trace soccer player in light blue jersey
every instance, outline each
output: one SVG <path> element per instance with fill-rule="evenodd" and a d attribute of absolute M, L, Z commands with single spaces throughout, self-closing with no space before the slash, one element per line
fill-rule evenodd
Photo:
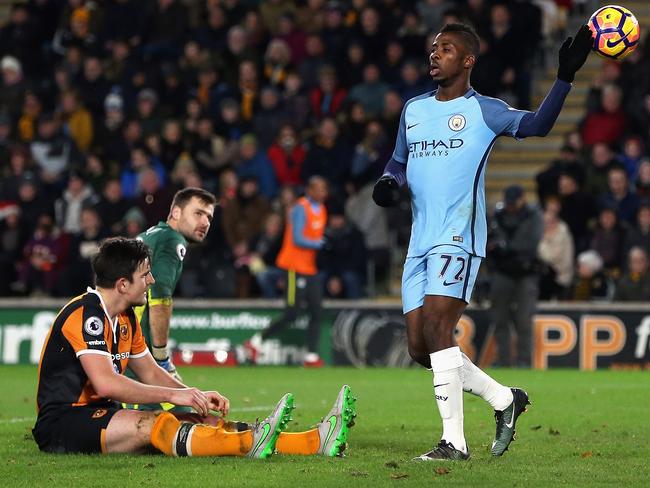
<path fill-rule="evenodd" d="M 373 199 L 380 207 L 396 204 L 399 187 L 406 183 L 411 191 L 413 219 L 411 236 L 402 278 L 402 302 L 406 321 L 409 352 L 413 359 L 433 372 L 434 391 L 443 426 L 441 440 L 431 451 L 417 458 L 423 460 L 467 460 L 470 454 L 463 431 L 463 390 L 480 396 L 495 409 L 496 432 L 491 451 L 494 456 L 501 456 L 514 438 L 516 420 L 529 403 L 527 393 L 522 389 L 501 385 L 473 364 L 456 344 L 454 337 L 455 328 L 469 301 L 479 267 L 484 256 L 487 235 L 484 181 L 486 161 L 496 138 L 503 135 L 519 138 L 546 135 L 553 126 L 578 69 L 584 64 L 592 44 L 592 37 L 587 25 L 581 27 L 574 39 L 568 38 L 559 50 L 558 78 L 536 112 L 515 110 L 502 101 L 480 95 L 471 88 L 469 80 L 479 49 L 479 38 L 471 27 L 461 24 L 447 24 L 434 39 L 430 55 L 430 73 L 439 88 L 408 100 L 403 109 L 394 152 L 373 192 Z"/>

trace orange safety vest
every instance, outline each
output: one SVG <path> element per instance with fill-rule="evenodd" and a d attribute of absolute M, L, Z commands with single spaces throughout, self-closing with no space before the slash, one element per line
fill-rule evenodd
<path fill-rule="evenodd" d="M 295 271 L 300 274 L 309 275 L 314 275 L 317 273 L 316 260 L 317 250 L 308 248 L 300 247 L 294 243 L 293 236 L 293 228 L 291 219 L 288 219 L 285 228 L 282 247 L 276 260 L 276 265 L 282 269 Z M 296 205 L 300 205 L 304 208 L 306 216 L 306 220 L 303 232 L 304 237 L 311 240 L 319 240 L 323 238 L 327 220 L 327 212 L 324 205 L 319 204 L 318 211 L 314 211 L 310 202 L 306 197 L 302 197 L 297 200 Z"/>

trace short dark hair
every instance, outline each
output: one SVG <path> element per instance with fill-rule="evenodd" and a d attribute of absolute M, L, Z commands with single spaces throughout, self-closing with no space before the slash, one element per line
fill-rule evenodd
<path fill-rule="evenodd" d="M 458 34 L 462 39 L 465 47 L 470 55 L 479 56 L 480 44 L 480 39 L 474 28 L 469 25 L 461 23 L 448 23 L 440 31 L 440 33 L 451 33 Z"/>
<path fill-rule="evenodd" d="M 177 206 L 182 209 L 187 205 L 192 198 L 196 197 L 202 203 L 208 205 L 216 205 L 217 199 L 212 193 L 204 189 L 196 187 L 187 187 L 176 192 L 172 201 L 171 208 Z"/>
<path fill-rule="evenodd" d="M 95 276 L 95 285 L 104 288 L 112 288 L 117 280 L 121 278 L 125 278 L 131 282 L 133 273 L 137 270 L 141 263 L 150 258 L 150 251 L 148 247 L 144 242 L 140 240 L 121 237 L 112 237 L 104 240 L 101 245 L 99 251 L 92 259 L 92 266 Z"/>

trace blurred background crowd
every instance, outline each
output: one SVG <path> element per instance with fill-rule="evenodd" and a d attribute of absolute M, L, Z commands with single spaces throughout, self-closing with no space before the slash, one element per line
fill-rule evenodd
<path fill-rule="evenodd" d="M 461 21 L 473 24 L 483 41 L 471 84 L 481 94 L 504 97 L 516 108 L 535 109 L 530 92 L 538 73 L 555 65 L 557 49 L 574 17 L 587 18 L 592 4 L 567 0 L 506 1 L 288 0 L 30 0 L 10 5 L 0 31 L 0 296 L 69 296 L 84 290 L 92 278 L 89 261 L 102 238 L 111 235 L 134 236 L 166 217 L 174 191 L 185 186 L 201 186 L 217 194 L 219 203 L 208 239 L 189 251 L 177 293 L 189 297 L 278 297 L 282 286 L 274 269 L 286 214 L 311 175 L 323 175 L 329 183 L 327 246 L 318 256 L 328 298 L 357 298 L 399 294 L 400 268 L 410 228 L 410 207 L 407 194 L 399 208 L 387 210 L 372 204 L 372 186 L 391 154 L 403 104 L 412 97 L 434 88 L 428 74 L 428 55 L 434 32 L 447 22 Z M 543 212 L 541 239 L 527 266 L 541 277 L 542 299 L 649 299 L 650 207 L 650 49 L 643 45 L 623 63 L 606 63 L 592 83 L 581 123 L 568 133 L 560 153 L 537 177 L 538 206 Z M 492 244 L 494 269 L 508 250 Z M 505 196 L 514 203 L 521 194 L 515 187 Z M 507 218 L 498 237 L 508 239 Z"/>

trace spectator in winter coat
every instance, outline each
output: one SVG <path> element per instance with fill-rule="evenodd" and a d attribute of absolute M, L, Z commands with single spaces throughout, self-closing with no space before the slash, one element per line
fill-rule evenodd
<path fill-rule="evenodd" d="M 650 276 L 649 267 L 650 265 L 648 255 L 645 250 L 639 247 L 632 247 L 628 254 L 628 272 L 618 281 L 614 296 L 614 300 L 623 301 L 628 301 L 647 302 L 650 298 Z"/>
<path fill-rule="evenodd" d="M 258 149 L 256 137 L 252 134 L 248 134 L 243 136 L 240 143 L 239 160 L 236 166 L 236 172 L 239 178 L 249 177 L 253 177 L 257 179 L 260 193 L 269 200 L 274 198 L 277 194 L 278 189 L 272 165 L 264 151 Z"/>
<path fill-rule="evenodd" d="M 80 225 L 80 216 L 83 208 L 94 206 L 99 200 L 91 188 L 85 181 L 80 173 L 73 172 L 69 175 L 67 187 L 62 196 L 55 203 L 55 212 L 56 222 L 60 229 L 67 233 L 72 234 L 77 233 L 81 230 Z"/>
<path fill-rule="evenodd" d="M 603 260 L 595 250 L 588 250 L 578 254 L 577 258 L 576 277 L 574 281 L 571 294 L 571 299 L 579 301 L 603 300 L 611 297 L 611 283 L 603 272 Z"/>
<path fill-rule="evenodd" d="M 566 223 L 559 218 L 560 204 L 558 197 L 550 197 L 546 202 L 544 213 L 544 232 L 538 247 L 538 256 L 542 263 L 542 271 L 540 277 L 540 299 L 544 300 L 553 299 L 563 299 L 568 297 L 568 292 L 573 279 L 574 269 L 574 245 L 572 236 Z"/>

